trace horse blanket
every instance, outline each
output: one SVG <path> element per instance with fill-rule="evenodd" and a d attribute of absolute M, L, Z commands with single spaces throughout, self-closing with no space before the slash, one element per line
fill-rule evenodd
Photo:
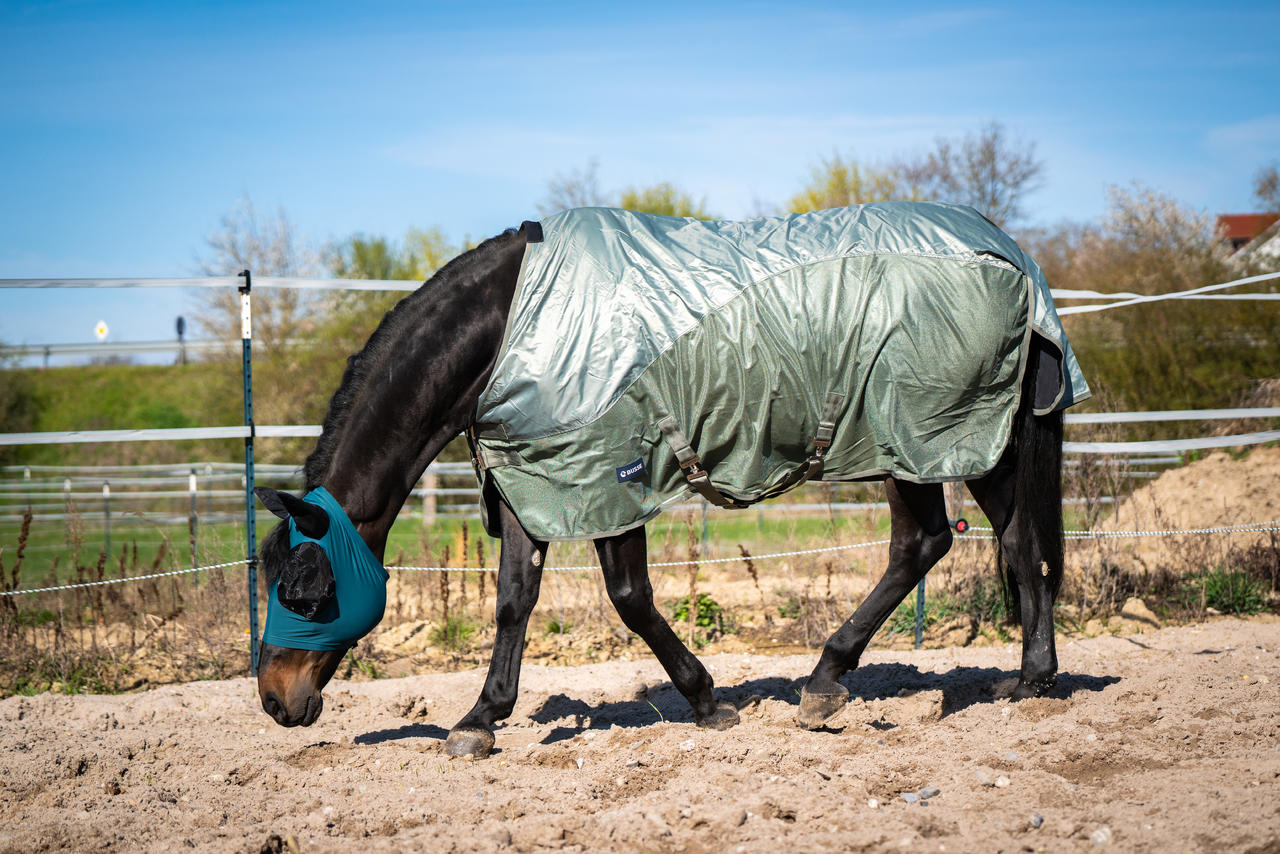
<path fill-rule="evenodd" d="M 471 439 L 479 477 L 495 485 L 530 534 L 544 540 L 595 538 L 632 529 L 693 489 L 727 506 L 743 506 L 815 476 L 830 481 L 891 476 L 915 482 L 965 481 L 992 470 L 1009 440 L 1033 334 L 1044 340 L 1033 405 L 1038 415 L 1069 406 L 1090 396 L 1040 270 L 1007 235 L 970 207 L 927 203 L 881 203 L 741 222 L 655 216 L 601 207 L 561 212 L 530 225 L 530 234 L 499 356 L 479 403 Z"/>

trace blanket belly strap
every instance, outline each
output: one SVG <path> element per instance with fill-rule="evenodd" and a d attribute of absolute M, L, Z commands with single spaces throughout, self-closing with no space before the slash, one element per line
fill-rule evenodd
<path fill-rule="evenodd" d="M 844 402 L 845 394 L 828 391 L 815 435 L 813 452 L 806 461 L 790 473 L 776 486 L 761 495 L 756 501 L 774 498 L 811 480 L 818 480 L 822 477 L 825 456 L 833 442 L 836 419 Z M 690 485 L 709 502 L 721 507 L 732 509 L 743 509 L 753 503 L 727 497 L 718 491 L 710 481 L 709 472 L 702 468 L 700 459 L 674 417 L 668 416 L 660 420 L 657 425 L 674 454 Z"/>
<path fill-rule="evenodd" d="M 844 394 L 829 391 L 826 396 L 813 443 L 814 451 L 804 463 L 790 474 L 777 486 L 762 495 L 760 500 L 772 499 L 811 480 L 820 480 L 823 473 L 825 456 L 832 444 L 834 436 L 835 422 L 845 398 Z"/>
<path fill-rule="evenodd" d="M 717 506 L 730 509 L 745 509 L 749 504 L 725 496 L 716 489 L 709 479 L 709 473 L 700 466 L 700 459 L 683 433 L 674 417 L 666 416 L 657 423 L 664 438 L 673 451 L 689 485 L 705 498 L 709 502 Z"/>

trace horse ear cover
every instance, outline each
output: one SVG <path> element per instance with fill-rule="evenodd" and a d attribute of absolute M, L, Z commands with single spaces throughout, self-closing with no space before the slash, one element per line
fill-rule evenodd
<path fill-rule="evenodd" d="M 332 602 L 336 595 L 335 580 L 331 564 L 323 548 L 312 542 L 303 542 L 291 550 L 281 571 L 277 585 L 277 597 L 281 605 L 311 621 Z"/>
<path fill-rule="evenodd" d="M 324 509 L 285 492 L 278 491 L 267 487 L 255 487 L 254 493 L 268 510 L 281 519 L 293 519 L 299 532 L 308 537 L 315 539 L 323 538 L 328 530 L 330 521 Z"/>

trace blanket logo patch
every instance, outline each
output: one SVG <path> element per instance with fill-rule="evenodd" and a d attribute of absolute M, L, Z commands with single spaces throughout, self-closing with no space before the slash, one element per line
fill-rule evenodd
<path fill-rule="evenodd" d="M 642 458 L 637 458 L 636 460 L 624 466 L 616 468 L 617 479 L 619 483 L 632 481 L 636 479 L 644 473 L 644 464 Z"/>

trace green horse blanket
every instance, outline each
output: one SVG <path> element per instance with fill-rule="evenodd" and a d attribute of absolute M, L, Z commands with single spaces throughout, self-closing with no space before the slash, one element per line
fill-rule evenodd
<path fill-rule="evenodd" d="M 810 479 L 853 480 L 889 475 L 914 482 L 966 481 L 993 469 L 1009 439 L 1033 334 L 1046 344 L 1032 402 L 1038 415 L 1069 406 L 1090 396 L 1039 268 L 1010 237 L 969 207 L 922 203 L 881 203 L 743 222 L 702 221 L 601 208 L 571 210 L 542 219 L 540 241 L 532 227 L 497 364 L 478 404 L 472 442 L 479 476 L 495 485 L 530 534 L 544 540 L 595 538 L 639 526 L 693 489 L 722 506 L 744 506 Z"/>

